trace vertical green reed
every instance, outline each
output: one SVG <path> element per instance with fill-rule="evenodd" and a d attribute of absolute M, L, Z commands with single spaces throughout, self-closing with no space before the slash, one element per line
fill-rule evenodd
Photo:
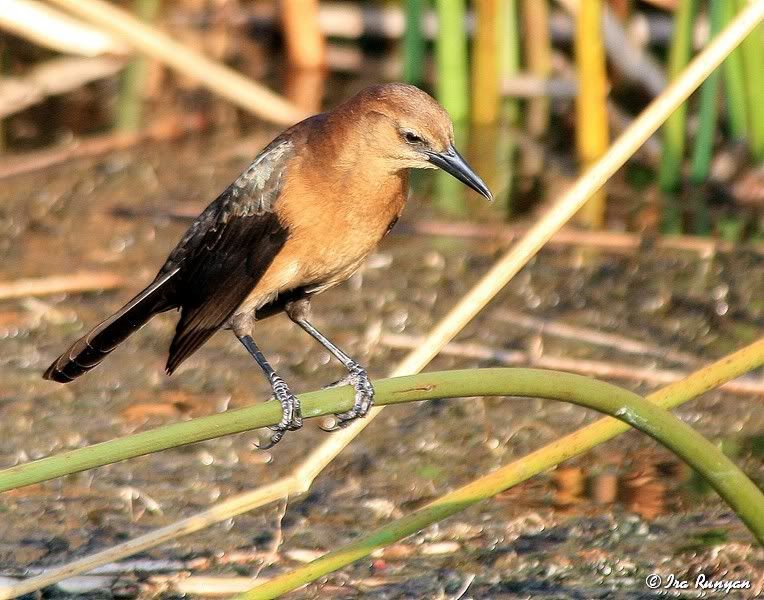
<path fill-rule="evenodd" d="M 501 0 L 473 0 L 472 5 L 475 24 L 470 55 L 471 71 L 470 93 L 471 97 L 471 108 L 470 115 L 472 123 L 476 125 L 483 125 L 494 124 L 498 120 L 500 104 L 499 73 L 499 33 L 498 29 Z"/>
<path fill-rule="evenodd" d="M 432 199 L 433 206 L 442 214 L 454 217 L 466 217 L 468 213 L 466 202 L 466 187 L 459 181 L 439 168 L 434 174 L 434 193 Z M 468 127 L 463 123 L 456 122 L 454 126 L 454 141 L 457 148 L 466 148 L 469 136 Z"/>
<path fill-rule="evenodd" d="M 756 28 L 743 41 L 740 47 L 742 58 L 745 86 L 749 109 L 748 113 L 749 139 L 751 152 L 755 159 L 759 161 L 764 160 L 764 26 L 760 25 Z M 742 9 L 748 0 L 737 0 L 738 9 Z"/>
<path fill-rule="evenodd" d="M 720 238 L 725 241 L 735 244 L 741 242 L 743 236 L 745 224 L 743 219 L 739 215 L 731 214 L 720 216 L 716 221 L 716 226 Z"/>
<path fill-rule="evenodd" d="M 438 19 L 438 33 L 436 43 L 437 81 L 437 96 L 454 121 L 463 121 L 467 117 L 469 108 L 468 77 L 467 36 L 465 29 L 465 0 L 436 0 L 436 7 Z"/>
<path fill-rule="evenodd" d="M 121 79 L 115 124 L 117 129 L 123 131 L 134 131 L 140 128 L 142 120 L 143 88 L 145 84 L 148 66 L 148 60 L 142 56 L 137 56 L 131 60 L 125 69 Z M 136 16 L 144 21 L 153 22 L 158 14 L 161 0 L 133 0 L 133 9 Z"/>
<path fill-rule="evenodd" d="M 424 78 L 425 51 L 426 47 L 422 27 L 422 21 L 424 5 L 424 0 L 405 0 L 404 6 L 406 20 L 403 41 L 403 51 L 404 55 L 403 66 L 403 81 L 417 85 L 421 84 Z"/>
<path fill-rule="evenodd" d="M 681 169 L 686 140 L 686 114 L 687 106 L 684 102 L 668 119 L 663 128 L 664 149 L 659 171 L 659 187 L 665 192 L 675 192 L 679 187 L 681 176 Z M 693 20 L 696 10 L 696 0 L 680 0 L 675 15 L 675 22 L 674 33 L 670 50 L 668 68 L 670 80 L 674 80 L 683 70 L 690 60 L 692 45 L 692 32 Z"/>
<path fill-rule="evenodd" d="M 550 0 L 523 0 L 520 13 L 522 26 L 523 56 L 527 72 L 540 79 L 548 79 L 552 72 L 552 50 L 550 30 Z M 537 96 L 526 101 L 524 118 L 528 133 L 534 137 L 540 137 L 546 135 L 549 126 L 550 116 L 550 99 L 545 96 Z"/>
<path fill-rule="evenodd" d="M 691 168 L 690 180 L 696 184 L 704 182 L 708 177 L 714 144 L 718 114 L 718 108 L 720 76 L 720 69 L 716 69 L 702 85 L 700 94 L 699 117 L 699 124 L 694 146 Z M 722 29 L 724 18 L 724 4 L 730 0 L 709 0 L 710 38 L 713 39 Z"/>
<path fill-rule="evenodd" d="M 517 0 L 505 0 L 500 3 L 499 22 L 499 63 L 500 81 L 514 77 L 520 70 L 520 36 Z M 520 102 L 514 98 L 508 98 L 503 102 L 504 110 L 504 115 L 508 122 L 515 124 L 520 120 Z"/>
<path fill-rule="evenodd" d="M 580 83 L 579 92 L 576 97 L 576 145 L 579 167 L 583 171 L 599 160 L 607 151 L 609 144 L 609 128 L 607 107 L 608 87 L 605 49 L 602 28 L 603 0 L 589 0 L 580 4 L 576 16 L 574 51 L 577 79 Z M 603 188 L 592 194 L 576 216 L 576 221 L 591 229 L 601 229 L 605 226 L 606 206 L 606 189 Z"/>
<path fill-rule="evenodd" d="M 662 206 L 661 209 L 661 215 L 660 232 L 664 235 L 679 235 L 683 233 L 683 211 L 678 196 L 672 193 L 663 193 L 661 197 Z"/>
<path fill-rule="evenodd" d="M 502 122 L 497 125 L 496 132 L 495 157 L 495 173 L 492 183 L 496 207 L 506 218 L 510 218 L 513 214 L 514 207 L 512 203 L 514 189 L 516 184 L 517 158 L 517 144 L 514 133 L 507 124 Z"/>
<path fill-rule="evenodd" d="M 728 121 L 731 135 L 735 140 L 741 140 L 747 137 L 747 102 L 743 68 L 742 49 L 739 47 L 732 51 L 723 64 L 723 70 Z M 737 13 L 736 0 L 721 0 L 723 26 L 727 26 Z"/>

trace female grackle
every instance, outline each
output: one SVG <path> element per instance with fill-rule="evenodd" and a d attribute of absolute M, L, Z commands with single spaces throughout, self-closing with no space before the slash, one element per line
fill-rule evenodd
<path fill-rule="evenodd" d="M 309 321 L 310 297 L 349 278 L 398 219 L 408 195 L 408 170 L 414 168 L 441 168 L 490 200 L 490 191 L 453 147 L 453 125 L 446 111 L 429 95 L 415 87 L 402 84 L 382 84 L 365 89 L 331 111 L 308 118 L 278 135 L 237 179 L 197 217 L 152 282 L 120 310 L 77 341 L 46 370 L 44 378 L 66 384 L 99 364 L 115 347 L 159 313 L 178 308 L 181 315 L 170 347 L 166 370 L 171 373 L 221 327 L 230 328 L 264 371 L 283 410 L 282 420 L 273 430 L 270 445 L 277 443 L 286 431 L 300 428 L 302 421 L 298 400 L 268 362 L 252 338 L 256 320 L 282 311 L 337 358 L 350 372 L 346 380 L 356 391 L 353 409 L 337 416 L 338 427 L 366 414 L 372 405 L 374 392 L 365 369 L 327 339 Z"/>

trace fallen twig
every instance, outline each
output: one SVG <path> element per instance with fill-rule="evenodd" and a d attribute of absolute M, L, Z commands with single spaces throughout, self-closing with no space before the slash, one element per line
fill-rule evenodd
<path fill-rule="evenodd" d="M 55 587 L 62 593 L 78 596 L 100 592 L 112 593 L 115 587 L 130 581 L 131 576 L 142 583 L 135 583 L 147 597 L 154 597 L 159 590 L 165 593 L 200 595 L 206 597 L 221 597 L 243 592 L 252 587 L 257 581 L 251 577 L 191 575 L 187 570 L 145 576 L 147 571 L 126 569 L 122 571 L 104 575 L 89 575 L 72 577 L 58 582 Z M 24 581 L 13 577 L 3 577 L 2 585 L 13 585 L 14 580 L 19 582 Z M 132 589 L 134 585 L 128 585 Z"/>
<path fill-rule="evenodd" d="M 697 252 L 704 256 L 711 256 L 717 252 L 729 252 L 741 246 L 726 241 L 692 236 L 676 236 L 654 237 L 637 234 L 602 231 L 588 231 L 563 228 L 556 232 L 548 243 L 552 245 L 580 245 L 601 248 L 613 251 L 631 252 L 645 246 L 653 245 L 658 248 L 670 250 L 680 250 Z M 521 236 L 528 230 L 528 226 L 498 224 L 494 223 L 457 222 L 433 220 L 415 222 L 406 224 L 406 228 L 420 234 L 436 236 L 465 237 L 482 239 L 512 241 Z M 744 247 L 764 255 L 764 243 L 750 243 Z"/>
<path fill-rule="evenodd" d="M 105 30 L 128 43 L 143 54 L 149 56 L 198 81 L 213 92 L 264 119 L 282 125 L 290 125 L 308 116 L 300 109 L 264 86 L 236 71 L 178 42 L 161 31 L 142 22 L 123 9 L 102 0 L 48 0 L 52 3 Z"/>
<path fill-rule="evenodd" d="M 3 0 L 0 12 L 0 29 L 5 29 L 36 44 L 61 52 L 93 57 L 104 54 L 124 55 L 130 52 L 126 45 L 113 38 L 101 30 L 90 26 L 43 3 L 35 0 Z"/>
<path fill-rule="evenodd" d="M 619 351 L 633 354 L 650 355 L 676 362 L 694 365 L 700 362 L 699 357 L 685 352 L 675 351 L 649 344 L 620 335 L 607 333 L 575 326 L 560 322 L 535 317 L 506 309 L 500 309 L 492 314 L 500 320 L 528 329 L 536 330 L 540 333 L 613 348 Z"/>
<path fill-rule="evenodd" d="M 646 368 L 635 368 L 626 364 L 543 355 L 535 356 L 525 351 L 503 350 L 476 343 L 451 342 L 441 350 L 441 354 L 472 359 L 492 361 L 509 366 L 527 366 L 564 371 L 606 379 L 626 380 L 645 383 L 652 385 L 663 385 L 672 383 L 687 377 L 688 373 L 677 370 Z M 734 394 L 764 396 L 764 381 L 748 377 L 742 377 L 722 385 L 720 389 Z M 423 337 L 398 334 L 383 334 L 380 338 L 380 343 L 391 348 L 402 349 L 415 349 L 420 347 L 423 341 Z"/>
<path fill-rule="evenodd" d="M 112 273 L 81 272 L 65 275 L 56 275 L 45 277 L 20 279 L 13 281 L 0 282 L 0 300 L 4 300 L 32 296 L 40 296 L 67 293 L 76 293 L 105 290 L 118 288 L 124 285 L 126 280 L 123 276 Z"/>
<path fill-rule="evenodd" d="M 125 61 L 117 58 L 103 57 L 86 58 L 80 57 L 60 57 L 43 63 L 35 67 L 25 77 L 13 77 L 0 79 L 0 118 L 19 112 L 52 96 L 59 95 L 74 90 L 85 84 L 114 75 L 124 67 Z"/>
<path fill-rule="evenodd" d="M 166 582 L 172 592 L 179 594 L 185 594 L 205 596 L 229 596 L 233 594 L 244 592 L 255 584 L 255 579 L 247 577 L 196 576 L 183 577 L 155 576 L 150 579 L 158 583 Z"/>
<path fill-rule="evenodd" d="M 592 247 L 619 253 L 631 253 L 645 247 L 653 246 L 665 250 L 679 250 L 699 253 L 703 257 L 712 256 L 718 252 L 729 252 L 742 247 L 759 254 L 764 254 L 764 243 L 754 242 L 743 246 L 723 240 L 693 236 L 656 236 L 610 231 L 588 231 L 565 227 L 557 231 L 547 243 L 553 246 L 577 246 Z M 392 235 L 405 235 L 413 233 L 434 236 L 472 238 L 492 241 L 499 240 L 506 242 L 511 242 L 523 236 L 530 228 L 525 225 L 508 225 L 500 223 L 480 223 L 464 221 L 444 221 L 433 219 L 401 223 L 392 231 Z M 200 211 L 204 209 L 204 205 L 187 204 L 182 207 L 167 211 L 143 211 L 127 206 L 122 206 L 115 209 L 115 214 L 126 217 L 151 215 L 181 221 L 189 221 L 196 217 Z"/>
<path fill-rule="evenodd" d="M 162 120 L 141 131 L 109 134 L 76 140 L 70 145 L 35 152 L 5 155 L 0 167 L 0 179 L 11 177 L 47 168 L 74 159 L 98 156 L 107 153 L 126 149 L 148 140 L 165 141 L 179 137 L 189 132 L 205 128 L 208 124 L 207 118 L 200 114 L 191 114 Z"/>

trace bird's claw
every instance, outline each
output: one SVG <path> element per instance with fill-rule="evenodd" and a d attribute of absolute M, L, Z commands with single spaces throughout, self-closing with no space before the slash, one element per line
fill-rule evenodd
<path fill-rule="evenodd" d="M 327 432 L 332 432 L 346 427 L 358 418 L 365 417 L 373 405 L 374 395 L 374 389 L 365 369 L 358 364 L 350 367 L 348 376 L 328 386 L 330 388 L 351 385 L 355 390 L 355 394 L 354 403 L 350 410 L 345 412 L 334 415 L 335 421 L 333 425 L 327 427 L 320 426 L 321 429 Z"/>
<path fill-rule="evenodd" d="M 277 444 L 283 437 L 286 431 L 293 431 L 301 428 L 303 423 L 301 412 L 300 403 L 297 397 L 293 395 L 291 391 L 283 379 L 277 375 L 273 375 L 271 381 L 274 397 L 281 404 L 282 410 L 282 420 L 276 425 L 269 426 L 269 429 L 273 432 L 269 442 L 264 444 L 257 444 L 256 447 L 261 450 L 266 450 L 271 448 Z"/>

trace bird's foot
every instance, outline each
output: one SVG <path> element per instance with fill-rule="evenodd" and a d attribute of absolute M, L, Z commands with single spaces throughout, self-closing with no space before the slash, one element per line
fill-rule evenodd
<path fill-rule="evenodd" d="M 265 450 L 270 449 L 281 440 L 286 431 L 293 431 L 301 428 L 303 423 L 301 412 L 300 403 L 297 397 L 293 395 L 291 391 L 282 378 L 274 374 L 271 378 L 271 383 L 274 396 L 279 402 L 282 408 L 282 420 L 276 425 L 270 426 L 269 429 L 273 432 L 269 443 L 265 444 L 258 444 L 258 449 Z"/>
<path fill-rule="evenodd" d="M 350 410 L 346 412 L 333 415 L 335 419 L 334 424 L 328 427 L 321 427 L 324 431 L 331 432 L 345 427 L 352 423 L 355 419 L 365 417 L 373 405 L 374 395 L 374 389 L 365 369 L 357 364 L 353 364 L 349 369 L 349 374 L 344 378 L 326 387 L 329 388 L 340 387 L 346 385 L 351 385 L 355 390 L 354 404 Z"/>

